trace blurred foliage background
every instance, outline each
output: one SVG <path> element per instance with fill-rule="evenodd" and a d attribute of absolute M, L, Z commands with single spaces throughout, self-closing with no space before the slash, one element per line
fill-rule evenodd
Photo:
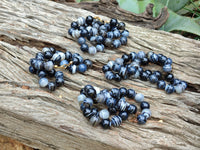
<path fill-rule="evenodd" d="M 154 17 L 156 17 L 164 6 L 168 7 L 169 17 L 167 21 L 160 29 L 168 32 L 172 32 L 181 34 L 187 37 L 192 38 L 198 40 L 200 40 L 200 0 L 117 0 L 121 8 L 138 14 L 144 12 L 146 7 L 148 3 L 153 3 L 154 5 L 153 13 Z M 77 2 L 86 1 L 92 1 L 90 0 L 77 0 Z M 99 1 L 97 0 L 91 0 L 94 1 Z"/>

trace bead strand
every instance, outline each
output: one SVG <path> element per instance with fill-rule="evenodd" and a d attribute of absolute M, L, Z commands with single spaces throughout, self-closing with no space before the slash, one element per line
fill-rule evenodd
<path fill-rule="evenodd" d="M 122 45 L 126 45 L 127 43 L 127 38 L 129 35 L 129 31 L 125 29 L 125 23 L 121 22 L 118 22 L 118 20 L 113 18 L 114 19 L 111 19 L 109 23 L 105 23 L 104 21 L 97 17 L 87 16 L 86 18 L 80 17 L 76 20 L 78 21 L 74 21 L 71 23 L 71 27 L 68 31 L 68 34 L 72 36 L 73 38 L 77 39 L 78 43 L 80 46 L 81 51 L 86 52 L 87 52 L 92 55 L 96 54 L 98 52 L 103 52 L 105 47 L 119 48 Z M 94 45 L 89 47 L 86 43 L 87 39 L 92 45 Z"/>
<path fill-rule="evenodd" d="M 114 61 L 110 61 L 105 65 L 103 66 L 102 70 L 105 74 L 105 78 L 108 80 L 122 81 L 120 80 L 124 79 L 133 78 L 133 79 L 138 78 L 143 81 L 148 81 L 148 80 L 153 84 L 157 84 L 157 88 L 159 89 L 163 89 L 167 92 L 166 93 L 170 94 L 174 92 L 178 93 L 182 93 L 187 87 L 187 83 L 178 79 L 174 78 L 174 75 L 171 73 L 172 69 L 172 59 L 165 56 L 161 54 L 156 54 L 152 52 L 148 52 L 146 55 L 143 51 L 141 51 L 136 54 L 135 52 L 131 52 L 129 55 L 125 54 L 120 58 L 118 58 Z M 149 63 L 153 63 L 162 66 L 164 74 L 163 74 L 159 71 L 144 70 L 141 66 L 145 66 L 149 64 Z M 170 82 L 167 85 L 166 82 Z"/>
<path fill-rule="evenodd" d="M 125 97 L 127 97 L 133 99 L 138 103 L 140 104 L 141 112 L 141 114 L 137 116 L 137 122 L 140 124 L 145 124 L 148 118 L 151 116 L 150 105 L 149 103 L 144 101 L 144 95 L 140 93 L 136 93 L 133 89 L 127 89 L 123 87 L 119 88 L 121 89 L 114 88 L 109 91 L 106 89 L 99 91 L 101 90 L 95 90 L 98 89 L 90 85 L 86 85 L 85 87 L 81 89 L 80 94 L 77 99 L 80 105 L 80 108 L 86 118 L 88 118 L 89 122 L 94 126 L 101 124 L 101 126 L 105 129 L 112 127 L 117 127 L 121 125 L 122 121 L 127 120 L 129 115 L 131 115 L 136 114 L 137 110 L 137 106 L 133 104 L 129 104 L 125 99 Z M 94 107 L 98 105 L 99 104 L 104 104 L 107 108 L 108 109 L 103 109 L 99 111 L 97 108 Z"/>

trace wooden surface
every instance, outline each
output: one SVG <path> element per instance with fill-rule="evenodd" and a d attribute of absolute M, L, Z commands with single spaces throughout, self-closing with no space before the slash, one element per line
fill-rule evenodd
<path fill-rule="evenodd" d="M 0 134 L 16 139 L 34 148 L 45 149 L 133 149 L 200 149 L 200 143 L 200 66 L 200 42 L 185 38 L 179 35 L 137 27 L 127 24 L 127 28 L 130 32 L 130 37 L 128 40 L 128 46 L 124 46 L 116 50 L 111 50 L 105 49 L 106 53 L 99 53 L 92 57 L 81 52 L 77 43 L 67 34 L 67 30 L 71 22 L 81 16 L 93 15 L 93 13 L 54 2 L 45 0 L 41 1 L 37 0 L 26 1 L 22 0 L 1 0 L 0 3 Z M 100 126 L 96 127 L 90 126 L 88 122 L 83 116 L 79 108 L 77 97 L 81 88 L 86 84 L 90 84 L 103 88 L 121 87 L 132 88 L 145 95 L 145 100 L 151 104 L 152 118 L 144 125 L 140 125 L 133 123 L 131 118 L 123 123 L 121 127 L 110 130 L 103 130 Z M 157 53 L 162 53 L 174 60 L 173 71 L 174 75 L 180 79 L 187 81 L 189 84 L 189 89 L 180 95 L 176 94 L 168 95 L 163 91 L 155 88 L 155 85 L 135 79 L 133 80 L 124 80 L 119 83 L 113 82 L 109 82 L 105 79 L 101 70 L 102 65 L 120 56 L 124 53 L 137 52 L 141 50 L 148 52 L 150 49 Z M 76 52 L 80 53 L 85 58 L 89 58 L 94 62 L 95 67 L 84 74 L 78 74 L 72 75 L 67 72 L 64 73 L 65 85 L 54 92 L 50 93 L 38 85 L 38 77 L 28 72 L 29 60 L 45 46 L 53 46 L 58 50 Z M 110 18 L 100 16 L 105 20 Z"/>

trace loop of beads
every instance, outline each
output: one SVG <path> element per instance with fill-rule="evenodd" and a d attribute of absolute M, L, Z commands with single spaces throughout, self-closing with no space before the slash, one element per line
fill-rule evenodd
<path fill-rule="evenodd" d="M 178 79 L 174 78 L 174 74 L 170 73 L 172 70 L 172 59 L 165 56 L 161 54 L 156 54 L 152 52 L 148 52 L 146 55 L 143 51 L 141 51 L 136 54 L 135 52 L 131 52 L 129 55 L 125 54 L 120 58 L 118 58 L 114 61 L 110 61 L 105 65 L 104 65 L 102 69 L 105 74 L 105 78 L 109 80 L 121 81 L 122 79 L 133 78 L 138 78 L 144 81 L 150 80 L 149 81 L 153 84 L 157 84 L 157 88 L 162 89 L 163 89 L 169 94 L 174 93 L 172 92 L 180 93 L 184 92 L 184 91 L 187 87 L 187 83 Z M 161 71 L 156 71 L 152 72 L 151 70 L 145 70 L 140 66 L 142 65 L 144 66 L 150 64 L 148 63 L 153 63 L 162 66 L 164 74 L 162 75 Z M 167 85 L 165 81 L 163 80 L 165 80 L 171 84 Z"/>
<path fill-rule="evenodd" d="M 42 51 L 37 53 L 35 58 L 31 58 L 29 62 L 30 63 L 29 72 L 34 73 L 32 74 L 37 74 L 40 79 L 39 78 L 39 83 L 40 87 L 48 87 L 49 91 L 54 91 L 56 87 L 62 86 L 64 84 L 64 80 L 63 78 L 64 76 L 62 71 L 56 71 L 55 68 L 67 69 L 70 73 L 74 74 L 78 71 L 79 73 L 83 73 L 88 69 L 92 67 L 92 63 L 89 59 L 85 59 L 85 60 L 77 53 L 72 54 L 71 52 L 67 51 L 64 53 L 60 51 L 57 51 L 53 48 L 44 47 Z M 49 82 L 47 78 L 45 77 L 54 77 L 57 79 L 53 82 Z"/>
<path fill-rule="evenodd" d="M 83 52 L 87 52 L 90 54 L 97 54 L 95 53 L 100 52 L 104 51 L 104 46 L 109 47 L 118 48 L 122 45 L 126 45 L 127 43 L 127 38 L 129 35 L 129 31 L 125 29 L 125 23 L 121 22 L 118 22 L 117 19 L 111 19 L 109 23 L 104 23 L 101 19 L 97 17 L 87 16 L 86 19 L 82 17 L 80 17 L 75 21 L 71 23 L 71 27 L 68 31 L 69 35 L 70 35 L 74 38 L 78 39 L 78 43 L 82 46 L 80 48 Z M 89 47 L 86 43 L 86 38 L 90 41 L 93 46 Z"/>
<path fill-rule="evenodd" d="M 140 93 L 136 93 L 133 89 L 127 89 L 123 87 L 119 88 L 121 89 L 114 88 L 109 91 L 106 89 L 100 91 L 99 89 L 90 85 L 86 85 L 85 87 L 81 89 L 80 94 L 78 97 L 78 101 L 80 105 L 80 109 L 82 110 L 84 116 L 89 119 L 90 123 L 94 126 L 101 124 L 104 129 L 110 128 L 111 126 L 116 127 L 121 125 L 122 121 L 123 120 L 127 120 L 129 115 L 134 114 L 136 114 L 137 110 L 137 106 L 133 104 L 129 104 L 125 99 L 125 97 L 132 99 L 133 99 L 137 102 L 140 103 L 141 112 L 142 113 L 137 116 L 137 122 L 140 124 L 145 124 L 148 118 L 151 116 L 150 105 L 148 102 L 144 101 L 144 95 Z M 94 107 L 101 103 L 100 108 L 102 104 L 107 105 L 107 109 L 103 109 L 99 111 Z M 112 115 L 111 119 L 109 119 L 110 115 Z"/>

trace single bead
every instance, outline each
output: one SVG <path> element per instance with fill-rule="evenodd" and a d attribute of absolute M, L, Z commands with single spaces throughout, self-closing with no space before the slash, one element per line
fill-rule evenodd
<path fill-rule="evenodd" d="M 86 107 L 83 111 L 83 115 L 87 118 L 89 118 L 89 117 L 91 113 L 91 109 Z"/>
<path fill-rule="evenodd" d="M 158 82 L 158 78 L 157 77 L 155 74 L 153 74 L 149 76 L 149 81 L 152 83 L 157 83 Z"/>
<path fill-rule="evenodd" d="M 124 97 L 127 96 L 127 89 L 124 87 L 122 87 L 119 89 L 120 93 L 120 97 Z"/>
<path fill-rule="evenodd" d="M 94 45 L 97 44 L 96 40 L 96 36 L 91 36 L 90 39 L 90 43 Z"/>
<path fill-rule="evenodd" d="M 88 69 L 92 67 L 92 61 L 88 59 L 86 59 L 82 62 L 87 66 Z"/>
<path fill-rule="evenodd" d="M 70 61 L 72 57 L 72 53 L 68 51 L 66 51 L 65 54 L 65 59 L 69 61 Z"/>
<path fill-rule="evenodd" d="M 180 94 L 181 93 L 184 91 L 184 86 L 181 84 L 177 84 L 179 85 L 174 86 L 176 93 Z"/>
<path fill-rule="evenodd" d="M 145 114 L 141 114 L 137 116 L 138 125 L 139 124 L 145 124 L 147 120 L 147 118 L 143 115 Z"/>
<path fill-rule="evenodd" d="M 116 73 L 114 77 L 115 81 L 120 82 L 121 80 L 121 79 L 120 75 Z"/>
<path fill-rule="evenodd" d="M 174 87 L 175 86 L 181 83 L 182 82 L 178 79 L 173 78 L 175 79 L 171 80 L 170 84 L 171 83 Z"/>
<path fill-rule="evenodd" d="M 124 97 L 123 97 L 118 101 L 117 106 L 118 110 L 123 111 L 127 110 L 126 109 L 126 101 Z"/>
<path fill-rule="evenodd" d="M 78 70 L 80 73 L 84 73 L 87 69 L 87 66 L 86 65 L 82 63 L 83 64 L 79 64 L 78 69 Z"/>
<path fill-rule="evenodd" d="M 79 37 L 78 42 L 80 45 L 84 44 L 86 41 L 87 40 L 83 37 Z"/>
<path fill-rule="evenodd" d="M 89 85 L 85 85 L 84 88 L 85 92 L 86 91 L 90 89 L 94 89 L 94 87 L 93 86 L 88 84 Z"/>
<path fill-rule="evenodd" d="M 120 111 L 118 115 L 123 119 L 121 120 L 127 120 L 128 118 L 128 113 L 125 111 L 121 111 L 121 113 Z"/>
<path fill-rule="evenodd" d="M 147 65 L 149 62 L 148 58 L 145 57 L 141 59 L 141 65 Z"/>
<path fill-rule="evenodd" d="M 33 74 L 35 74 L 37 70 L 33 67 L 31 66 L 29 66 L 29 72 Z"/>
<path fill-rule="evenodd" d="M 55 52 L 58 53 L 61 57 L 61 61 L 65 59 L 65 53 L 59 51 Z"/>
<path fill-rule="evenodd" d="M 71 28 L 77 29 L 78 27 L 78 23 L 74 21 L 71 23 Z"/>
<path fill-rule="evenodd" d="M 140 77 L 140 72 L 137 70 L 136 72 L 132 77 L 137 79 L 138 78 Z"/>
<path fill-rule="evenodd" d="M 123 63 L 125 63 L 129 62 L 130 58 L 130 55 L 124 54 L 123 54 L 121 58 L 123 59 Z"/>
<path fill-rule="evenodd" d="M 33 58 L 32 57 L 29 61 L 30 66 L 34 67 L 36 62 L 37 62 L 37 59 Z"/>
<path fill-rule="evenodd" d="M 140 59 L 141 59 L 145 58 L 146 54 L 142 51 L 139 51 L 137 55 L 137 58 Z"/>
<path fill-rule="evenodd" d="M 115 27 L 118 23 L 117 19 L 112 18 L 110 21 L 110 25 L 111 27 Z"/>
<path fill-rule="evenodd" d="M 58 79 L 57 77 L 55 82 L 57 87 L 62 86 L 64 83 L 64 79 L 62 77 L 58 77 Z"/>
<path fill-rule="evenodd" d="M 144 95 L 140 93 L 138 93 L 139 94 L 136 94 L 134 99 L 136 100 L 134 101 L 141 103 L 144 99 Z"/>
<path fill-rule="evenodd" d="M 61 71 L 56 71 L 55 74 L 55 78 L 63 78 L 64 76 L 63 72 Z"/>
<path fill-rule="evenodd" d="M 97 36 L 96 39 L 95 39 L 97 44 L 102 44 L 104 41 L 104 37 L 100 35 L 101 36 Z"/>
<path fill-rule="evenodd" d="M 90 88 L 86 90 L 86 94 L 88 98 L 89 97 L 93 99 L 96 98 L 96 90 L 94 88 Z"/>
<path fill-rule="evenodd" d="M 187 87 L 187 83 L 185 81 L 181 81 L 181 83 L 180 83 L 183 87 L 184 91 Z"/>
<path fill-rule="evenodd" d="M 50 92 L 51 91 L 55 91 L 55 88 L 56 86 L 54 82 L 49 82 L 47 86 Z"/>
<path fill-rule="evenodd" d="M 104 36 L 102 37 L 106 37 L 107 32 L 105 31 L 107 30 L 103 30 L 99 29 L 99 35 Z"/>
<path fill-rule="evenodd" d="M 111 47 L 112 43 L 112 39 L 110 38 L 106 38 L 104 42 L 105 46 L 110 47 Z"/>
<path fill-rule="evenodd" d="M 116 127 L 120 126 L 122 122 L 122 118 L 119 116 L 113 116 L 111 120 L 111 125 L 115 127 Z"/>
<path fill-rule="evenodd" d="M 167 58 L 167 59 L 164 64 L 166 64 L 164 65 L 168 64 L 172 65 L 173 62 L 171 58 Z"/>
<path fill-rule="evenodd" d="M 107 32 L 107 38 L 111 38 L 111 40 L 114 36 L 113 32 L 111 31 L 109 32 Z"/>
<path fill-rule="evenodd" d="M 46 51 L 44 54 L 44 58 L 49 59 L 51 59 L 53 55 L 54 54 L 50 51 Z"/>
<path fill-rule="evenodd" d="M 68 34 L 72 36 L 72 32 L 76 29 L 72 28 L 69 28 L 71 29 L 68 29 Z"/>
<path fill-rule="evenodd" d="M 38 53 L 37 53 L 35 58 L 38 60 L 44 61 L 44 54 L 40 52 Z"/>
<path fill-rule="evenodd" d="M 80 46 L 81 51 L 86 52 L 88 52 L 89 47 L 88 46 L 88 45 L 84 43 L 85 44 L 81 44 L 81 48 Z"/>
<path fill-rule="evenodd" d="M 79 38 L 80 36 L 80 34 L 81 30 L 80 32 L 77 28 L 76 30 L 73 30 L 72 33 L 72 37 L 75 38 Z"/>
<path fill-rule="evenodd" d="M 165 90 L 167 94 L 170 94 L 174 92 L 175 90 L 173 85 L 169 84 L 167 86 L 166 84 Z"/>
<path fill-rule="evenodd" d="M 119 74 L 123 79 L 127 79 L 127 75 L 128 71 L 127 73 L 127 68 L 125 67 L 121 67 Z"/>
<path fill-rule="evenodd" d="M 48 79 L 43 77 L 44 78 L 40 78 L 39 83 L 40 87 L 46 87 L 48 84 Z"/>
<path fill-rule="evenodd" d="M 91 36 L 95 36 L 99 33 L 98 32 L 97 28 L 92 27 L 89 32 Z"/>
<path fill-rule="evenodd" d="M 97 52 L 103 52 L 104 50 L 104 45 L 103 44 L 99 44 L 97 45 L 96 46 Z"/>
<path fill-rule="evenodd" d="M 54 77 L 56 71 L 55 70 L 55 69 L 50 70 L 52 71 L 47 71 L 47 75 L 50 77 Z"/>
<path fill-rule="evenodd" d="M 107 99 L 112 98 L 109 92 L 107 91 L 102 92 L 104 91 L 101 92 L 104 94 L 105 103 Z"/>
<path fill-rule="evenodd" d="M 140 74 L 140 79 L 144 81 L 147 81 L 149 77 L 149 75 L 144 71 L 143 70 Z"/>
<path fill-rule="evenodd" d="M 77 99 L 79 104 L 81 104 L 86 98 L 85 94 L 80 94 Z"/>
<path fill-rule="evenodd" d="M 152 63 L 157 63 L 158 61 L 158 55 L 154 53 L 154 54 L 151 55 L 150 60 Z"/>
<path fill-rule="evenodd" d="M 97 103 L 101 103 L 104 104 L 105 103 L 105 99 L 104 94 L 100 93 L 98 95 L 97 93 L 97 97 L 96 95 L 95 101 L 97 101 Z"/>
<path fill-rule="evenodd" d="M 108 111 L 109 111 L 111 115 L 115 115 L 117 112 L 117 108 L 115 107 L 108 107 Z"/>
<path fill-rule="evenodd" d="M 151 57 L 154 53 L 151 51 L 150 50 L 147 54 L 147 59 L 148 57 L 149 61 L 151 61 Z"/>
<path fill-rule="evenodd" d="M 86 23 L 89 25 L 91 25 L 93 21 L 93 17 L 91 16 L 87 16 L 86 19 Z"/>
<path fill-rule="evenodd" d="M 77 28 L 80 30 L 84 30 L 85 28 L 85 26 L 82 26 L 82 25 Z"/>
<path fill-rule="evenodd" d="M 146 117 L 147 120 L 151 115 L 151 113 L 150 109 L 143 109 L 141 113 L 142 114 Z"/>
<path fill-rule="evenodd" d="M 117 29 L 113 31 L 113 34 L 114 38 L 119 38 L 120 36 L 120 31 Z M 125 38 L 126 38 L 126 37 L 125 36 Z"/>
<path fill-rule="evenodd" d="M 112 98 L 108 98 L 107 100 L 106 98 L 106 105 L 109 107 L 114 107 L 115 106 L 117 102 L 116 99 Z"/>
<path fill-rule="evenodd" d="M 97 29 L 99 29 L 100 25 L 98 22 L 93 22 L 92 26 Z"/>
<path fill-rule="evenodd" d="M 119 99 L 120 97 L 120 90 L 117 88 L 112 88 L 110 92 L 110 95 L 114 98 Z"/>
<path fill-rule="evenodd" d="M 57 53 L 55 53 L 52 57 L 52 62 L 53 60 L 54 64 L 59 65 L 61 61 L 61 56 Z"/>
<path fill-rule="evenodd" d="M 37 60 L 34 64 L 34 68 L 38 70 L 42 70 L 44 67 L 44 61 L 40 60 Z"/>
<path fill-rule="evenodd" d="M 128 37 L 129 35 L 129 31 L 127 30 L 123 30 L 121 34 L 123 36 Z"/>
<path fill-rule="evenodd" d="M 132 62 L 136 59 L 137 55 L 135 52 L 131 52 L 130 54 L 130 58 Z"/>
<path fill-rule="evenodd" d="M 80 16 L 77 20 L 78 25 L 84 25 L 85 23 L 85 18 L 81 17 Z"/>
<path fill-rule="evenodd" d="M 142 67 L 138 67 L 138 70 L 140 73 L 145 71 L 143 69 Z"/>
<path fill-rule="evenodd" d="M 68 69 L 71 74 L 75 74 L 77 70 L 77 66 L 75 65 L 70 65 Z"/>
<path fill-rule="evenodd" d="M 118 48 L 122 45 L 121 44 L 120 40 L 117 39 L 113 41 L 112 44 L 114 48 Z"/>
<path fill-rule="evenodd" d="M 82 29 L 80 32 L 80 36 L 83 37 L 87 37 L 88 33 L 89 32 L 85 29 Z"/>
<path fill-rule="evenodd" d="M 164 65 L 167 59 L 167 57 L 162 55 L 158 57 L 158 61 L 160 65 Z"/>
<path fill-rule="evenodd" d="M 114 63 L 114 64 L 112 68 L 113 71 L 118 72 L 120 71 L 121 67 L 121 65 L 117 63 Z"/>
<path fill-rule="evenodd" d="M 99 113 L 100 118 L 103 119 L 108 119 L 110 115 L 109 111 L 106 109 L 102 109 Z"/>
<path fill-rule="evenodd" d="M 102 68 L 102 70 L 104 73 L 108 71 L 110 71 L 110 67 L 108 65 L 104 65 Z"/>
<path fill-rule="evenodd" d="M 104 25 L 107 31 L 110 31 L 111 29 L 111 27 L 109 23 L 105 23 Z"/>
<path fill-rule="evenodd" d="M 106 72 L 105 73 L 105 77 L 107 80 L 111 80 L 114 79 L 115 75 L 112 73 L 114 72 L 108 71 Z"/>
<path fill-rule="evenodd" d="M 125 23 L 123 22 L 119 22 L 117 26 L 118 29 L 120 30 L 124 30 L 125 28 Z"/>
<path fill-rule="evenodd" d="M 46 77 L 46 75 L 47 75 L 45 71 L 41 70 L 40 72 L 39 70 L 38 77 L 41 78 Z"/>
<path fill-rule="evenodd" d="M 50 51 L 54 54 L 56 51 L 56 49 L 52 47 L 49 47 Z"/>
<path fill-rule="evenodd" d="M 130 114 L 136 114 L 137 110 L 137 108 L 134 104 L 130 104 L 127 108 L 126 111 Z"/>
<path fill-rule="evenodd" d="M 62 60 L 60 63 L 60 66 L 65 65 L 70 63 L 66 60 Z"/>
<path fill-rule="evenodd" d="M 88 53 L 92 55 L 93 55 L 97 53 L 97 51 L 96 47 L 92 46 L 90 48 L 89 46 Z"/>
<path fill-rule="evenodd" d="M 100 117 L 98 115 L 94 115 L 90 118 L 90 122 L 93 126 L 97 126 L 101 121 Z"/>
<path fill-rule="evenodd" d="M 117 63 L 121 65 L 125 64 L 124 63 L 124 59 L 120 58 L 117 58 L 115 61 L 115 63 Z"/>
<path fill-rule="evenodd" d="M 127 97 L 130 98 L 134 98 L 136 94 L 135 90 L 131 89 L 128 89 L 127 92 Z"/>
<path fill-rule="evenodd" d="M 51 71 L 54 67 L 53 61 L 48 61 L 44 63 L 44 69 L 47 71 Z"/>
<path fill-rule="evenodd" d="M 83 103 L 85 107 L 91 108 L 93 104 L 93 100 L 91 98 L 88 98 L 84 99 Z"/>
<path fill-rule="evenodd" d="M 163 71 L 166 72 L 171 72 L 172 68 L 171 64 L 165 64 L 163 67 Z"/>
<path fill-rule="evenodd" d="M 133 66 L 129 67 L 128 66 L 127 72 L 129 76 L 134 75 L 136 73 L 137 69 Z"/>
<path fill-rule="evenodd" d="M 42 50 L 43 53 L 48 52 L 46 51 L 51 51 L 49 47 L 44 47 Z M 42 53 L 42 55 L 43 55 L 43 54 Z"/>
<path fill-rule="evenodd" d="M 148 75 L 149 77 L 152 73 L 152 71 L 151 70 L 147 70 L 145 71 Z"/>
<path fill-rule="evenodd" d="M 165 89 L 166 84 L 164 80 L 159 80 L 157 83 L 157 88 L 160 89 Z"/>
<path fill-rule="evenodd" d="M 84 111 L 86 108 L 82 102 L 80 106 L 81 111 Z"/>
<path fill-rule="evenodd" d="M 160 80 L 162 79 L 162 73 L 159 71 L 154 71 L 153 74 L 155 74 L 159 81 Z"/>
<path fill-rule="evenodd" d="M 170 73 L 169 73 L 165 76 L 165 80 L 168 82 L 170 82 L 174 79 L 174 75 Z"/>
<path fill-rule="evenodd" d="M 101 126 L 105 129 L 109 129 L 110 127 L 110 120 L 108 119 L 103 119 L 101 122 Z"/>
<path fill-rule="evenodd" d="M 141 110 L 145 109 L 149 109 L 150 108 L 150 104 L 148 102 L 144 101 L 142 101 L 140 105 Z"/>
<path fill-rule="evenodd" d="M 97 115 L 98 115 L 98 109 L 96 108 L 92 108 L 91 110 L 88 108 L 84 108 L 88 110 L 83 110 L 83 114 L 85 117 L 90 119 L 92 116 Z"/>

